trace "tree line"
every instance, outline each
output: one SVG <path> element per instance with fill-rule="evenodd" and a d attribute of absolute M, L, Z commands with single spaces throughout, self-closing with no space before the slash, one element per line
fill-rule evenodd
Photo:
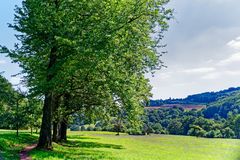
<path fill-rule="evenodd" d="M 194 109 L 189 111 L 182 108 L 176 107 L 171 108 L 151 109 L 145 109 L 145 113 L 141 119 L 142 125 L 137 128 L 131 125 L 128 120 L 124 119 L 119 120 L 119 117 L 111 117 L 110 120 L 105 120 L 95 119 L 95 121 L 90 121 L 86 120 L 82 113 L 74 116 L 70 125 L 69 126 L 72 131 L 83 130 L 94 131 L 101 131 L 124 132 L 133 135 L 139 135 L 160 134 L 183 135 L 211 138 L 240 138 L 240 109 L 234 111 L 234 114 L 231 110 L 226 118 L 222 117 L 206 118 L 204 114 L 207 109 L 198 110 Z"/>

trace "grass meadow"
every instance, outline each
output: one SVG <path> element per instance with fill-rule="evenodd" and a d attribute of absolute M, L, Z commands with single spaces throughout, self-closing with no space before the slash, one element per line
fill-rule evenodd
<path fill-rule="evenodd" d="M 131 136 L 124 134 L 117 136 L 113 133 L 105 132 L 68 132 L 68 143 L 54 144 L 54 151 L 44 151 L 34 150 L 30 152 L 33 160 L 240 160 L 240 140 L 228 139 L 211 139 L 191 137 L 181 136 L 160 135 L 140 136 Z M 8 131 L 0 131 L 0 148 L 2 156 L 6 159 L 12 160 L 19 159 L 18 152 L 26 145 L 34 143 L 37 139 L 37 135 L 31 135 L 28 133 L 21 133 L 19 138 L 16 137 L 14 132 Z"/>

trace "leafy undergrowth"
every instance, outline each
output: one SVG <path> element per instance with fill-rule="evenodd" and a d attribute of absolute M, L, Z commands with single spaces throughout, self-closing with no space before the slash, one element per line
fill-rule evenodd
<path fill-rule="evenodd" d="M 44 151 L 34 150 L 30 153 L 35 160 L 157 160 L 226 160 L 240 160 L 240 140 L 222 139 L 209 139 L 192 137 L 176 136 L 163 136 L 159 135 L 143 136 L 131 136 L 125 135 L 115 136 L 115 134 L 106 132 L 69 132 L 69 141 L 66 143 L 58 144 L 54 144 L 54 151 Z"/>
<path fill-rule="evenodd" d="M 3 156 L 4 160 L 19 160 L 19 152 L 26 146 L 37 142 L 37 137 L 36 135 L 32 135 L 28 134 L 30 133 L 24 132 L 19 133 L 19 136 L 16 136 L 16 133 L 12 131 L 6 131 L 0 130 L 0 153 L 2 158 Z"/>

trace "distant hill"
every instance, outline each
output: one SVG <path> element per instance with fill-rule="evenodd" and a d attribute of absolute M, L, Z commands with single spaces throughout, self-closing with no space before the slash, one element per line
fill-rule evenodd
<path fill-rule="evenodd" d="M 146 107 L 144 108 L 149 110 L 158 109 L 162 109 L 166 108 L 164 109 L 171 108 L 177 108 L 175 107 L 179 108 L 183 108 L 185 110 L 189 110 L 196 109 L 198 110 L 206 108 L 206 105 L 202 105 L 190 104 L 164 104 L 160 106 L 152 106 Z"/>
<path fill-rule="evenodd" d="M 216 117 L 226 118 L 232 115 L 239 114 L 240 114 L 240 91 L 235 91 L 237 92 L 233 92 L 231 95 L 220 98 L 213 102 L 208 104 L 208 107 L 203 112 L 205 118 L 218 118 Z"/>
<path fill-rule="evenodd" d="M 185 98 L 181 99 L 180 98 L 178 99 L 154 100 L 150 100 L 149 107 L 156 107 L 161 108 L 172 107 L 176 106 L 187 109 L 187 108 L 198 109 L 200 105 L 201 106 L 200 108 L 204 108 L 204 106 L 208 105 L 213 106 L 219 104 L 219 105 L 226 102 L 233 101 L 232 99 L 235 99 L 234 104 L 238 98 L 235 97 L 240 97 L 240 87 L 235 87 L 237 88 L 232 87 L 231 88 L 224 90 L 223 90 L 216 92 L 207 92 L 198 94 L 190 95 Z"/>

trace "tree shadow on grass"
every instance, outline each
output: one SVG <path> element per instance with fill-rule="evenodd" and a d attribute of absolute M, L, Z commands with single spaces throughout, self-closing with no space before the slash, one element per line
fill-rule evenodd
<path fill-rule="evenodd" d="M 94 137 L 90 137 L 78 135 L 71 135 L 67 138 L 72 139 L 79 139 L 77 140 L 86 139 L 95 139 L 96 140 L 101 138 Z"/>
<path fill-rule="evenodd" d="M 62 143 L 61 145 L 65 147 L 69 147 L 82 148 L 105 148 L 120 149 L 125 149 L 120 145 L 110 144 L 106 144 L 95 142 L 78 141 L 70 140 L 66 143 Z"/>
<path fill-rule="evenodd" d="M 117 160 L 117 158 L 113 156 L 110 152 L 104 151 L 98 151 L 90 149 L 78 148 L 78 150 L 73 150 L 75 149 L 69 150 L 63 150 L 45 151 L 41 151 L 37 150 L 31 151 L 30 155 L 33 157 L 33 160 L 46 160 L 50 159 L 69 160 Z"/>
<path fill-rule="evenodd" d="M 16 134 L 17 133 L 3 133 L 5 134 L 0 134 L 0 151 L 5 160 L 9 160 L 7 159 L 12 160 L 19 159 L 18 155 L 20 150 L 22 150 L 24 147 L 25 146 L 35 143 L 36 143 L 37 139 L 37 136 L 35 136 L 25 133 L 20 133 L 18 137 Z"/>
<path fill-rule="evenodd" d="M 111 153 L 111 149 L 125 149 L 120 145 L 102 143 L 96 142 L 91 142 L 87 141 L 87 139 L 91 140 L 96 138 L 89 137 L 75 136 L 77 137 L 69 136 L 72 138 L 65 143 L 57 144 L 54 145 L 54 149 L 53 151 L 33 150 L 30 154 L 32 155 L 33 159 L 41 159 L 45 160 L 53 158 L 57 159 L 68 160 L 117 160 L 117 158 Z M 104 149 L 110 149 L 105 151 Z"/>

